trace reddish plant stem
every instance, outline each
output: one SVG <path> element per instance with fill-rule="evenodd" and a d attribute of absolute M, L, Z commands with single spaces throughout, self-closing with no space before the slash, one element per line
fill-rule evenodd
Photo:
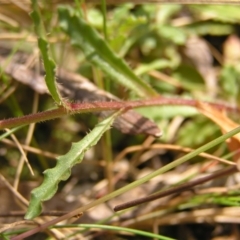
<path fill-rule="evenodd" d="M 56 118 L 66 115 L 66 111 L 63 107 L 59 107 L 59 108 L 42 112 L 27 115 L 20 117 L 13 118 L 1 120 L 0 123 L 0 130 L 6 128 L 11 128 L 29 124 L 34 123 L 40 122 Z"/>
<path fill-rule="evenodd" d="M 187 99 L 172 98 L 158 97 L 157 98 L 147 99 L 146 100 L 128 101 L 124 102 L 124 101 L 93 102 L 75 103 L 65 102 L 64 105 L 66 107 L 59 107 L 59 108 L 43 112 L 41 112 L 20 117 L 2 120 L 0 122 L 0 129 L 11 128 L 30 124 L 53 119 L 61 117 L 70 114 L 106 111 L 124 109 L 128 109 L 144 107 L 151 106 L 161 106 L 165 105 L 186 106 L 196 107 L 199 101 L 195 100 Z M 240 113 L 240 109 L 225 105 L 222 104 L 205 102 L 214 107 L 220 110 L 225 110 L 231 112 Z"/>

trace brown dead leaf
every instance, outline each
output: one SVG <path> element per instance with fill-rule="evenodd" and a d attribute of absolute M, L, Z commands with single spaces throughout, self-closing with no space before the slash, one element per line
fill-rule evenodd
<path fill-rule="evenodd" d="M 225 112 L 215 108 L 214 107 L 202 102 L 198 102 L 196 107 L 201 113 L 214 122 L 220 127 L 223 133 L 229 132 L 230 131 L 240 126 L 239 125 L 239 124 L 233 121 L 227 116 Z M 237 150 L 240 149 L 240 133 L 227 140 L 227 144 L 230 151 L 232 151 L 232 152 Z M 240 157 L 240 153 L 236 153 L 234 156 L 234 160 L 237 161 Z"/>

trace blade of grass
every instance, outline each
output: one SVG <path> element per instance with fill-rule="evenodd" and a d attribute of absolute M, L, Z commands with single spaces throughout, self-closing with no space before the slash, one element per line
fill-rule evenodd
<path fill-rule="evenodd" d="M 114 231 L 121 231 L 129 233 L 133 233 L 137 235 L 152 238 L 163 240 L 173 240 L 175 239 L 171 238 L 156 234 L 148 232 L 135 229 L 128 228 L 124 227 L 113 226 L 97 224 L 68 224 L 66 225 L 56 226 L 53 228 L 77 228 L 75 227 L 84 228 L 95 228 L 107 230 Z"/>
<path fill-rule="evenodd" d="M 20 126 L 15 128 L 14 128 L 1 135 L 0 136 L 0 140 L 1 140 L 5 138 L 13 133 L 18 130 L 22 128 L 24 126 Z"/>
<path fill-rule="evenodd" d="M 101 0 L 101 5 L 103 16 L 103 25 L 104 37 L 106 41 L 108 41 L 107 28 L 107 24 L 106 9 L 106 0 Z"/>
<path fill-rule="evenodd" d="M 22 148 L 20 143 L 17 139 L 14 134 L 11 134 L 12 139 L 15 143 L 17 146 L 19 150 L 22 155 L 23 159 L 25 162 L 29 170 L 32 175 L 33 177 L 34 175 L 34 173 L 32 168 L 24 151 L 23 148 Z M 7 129 L 5 130 L 8 132 L 11 130 Z"/>

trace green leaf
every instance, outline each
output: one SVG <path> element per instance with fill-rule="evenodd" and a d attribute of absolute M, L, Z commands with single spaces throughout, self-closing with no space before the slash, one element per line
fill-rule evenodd
<path fill-rule="evenodd" d="M 239 94 L 240 90 L 240 85 L 239 87 L 240 82 L 240 78 L 239 76 L 240 72 L 233 66 L 229 65 L 224 65 L 220 72 L 219 79 L 219 84 L 221 87 L 222 88 L 220 92 L 223 96 L 227 96 L 229 99 L 236 100 Z"/>
<path fill-rule="evenodd" d="M 86 136 L 79 142 L 73 143 L 71 148 L 69 152 L 57 158 L 57 163 L 55 167 L 51 169 L 46 170 L 44 173 L 44 180 L 42 184 L 31 192 L 31 198 L 28 210 L 25 216 L 26 219 L 31 219 L 37 216 L 41 213 L 41 202 L 48 200 L 56 193 L 58 187 L 58 183 L 68 179 L 71 173 L 71 168 L 78 163 L 82 161 L 85 152 L 97 143 L 105 131 L 109 129 L 115 118 L 119 115 L 121 111 L 119 111 L 112 115 L 101 122 Z"/>
<path fill-rule="evenodd" d="M 33 12 L 30 14 L 33 20 L 35 27 L 35 31 L 38 36 L 38 46 L 40 50 L 43 60 L 43 62 L 46 74 L 45 79 L 46 84 L 51 95 L 56 102 L 57 104 L 61 105 L 61 98 L 56 85 L 55 76 L 55 72 L 56 66 L 53 60 L 49 57 L 48 50 L 48 43 L 45 38 L 45 34 L 43 25 L 41 21 L 41 16 L 38 7 L 37 0 L 32 0 Z"/>
<path fill-rule="evenodd" d="M 155 122 L 162 119 L 169 119 L 178 116 L 189 117 L 194 116 L 198 114 L 198 112 L 195 108 L 187 106 L 155 106 L 153 107 L 144 108 L 139 108 L 134 111 L 136 111 L 146 117 L 147 117 Z"/>
<path fill-rule="evenodd" d="M 173 4 L 164 4 L 160 5 L 160 4 L 156 7 L 158 8 L 156 16 L 156 21 L 158 26 L 159 25 L 163 26 L 169 22 L 173 17 L 181 12 L 182 6 L 183 5 Z"/>
<path fill-rule="evenodd" d="M 174 79 L 177 79 L 182 86 L 186 89 L 190 90 L 191 91 L 201 91 L 205 90 L 205 83 L 203 78 L 199 72 L 193 67 L 189 65 L 183 64 L 181 64 L 174 72 L 172 75 Z"/>
<path fill-rule="evenodd" d="M 128 18 L 124 17 L 120 23 L 120 19 L 119 18 L 119 22 L 113 22 L 111 26 L 109 23 L 109 28 L 111 28 L 111 33 L 110 31 L 111 36 L 110 43 L 111 48 L 118 52 L 123 52 L 122 48 L 128 48 L 124 50 L 124 53 L 126 53 L 130 46 L 135 42 L 138 35 L 132 33 L 139 26 L 146 24 L 146 19 L 142 17 L 136 17 L 128 14 Z M 129 46 L 129 42 L 131 43 Z"/>
<path fill-rule="evenodd" d="M 101 29 L 103 25 L 103 16 L 100 10 L 99 9 L 91 8 L 87 10 L 87 18 L 89 23 L 93 26 L 97 28 L 100 28 Z"/>
<path fill-rule="evenodd" d="M 234 26 L 230 24 L 226 23 L 215 22 L 211 21 L 206 21 L 204 22 L 195 22 L 186 26 L 182 27 L 189 35 L 208 35 L 206 34 L 215 35 L 227 35 L 232 33 L 233 31 L 234 33 Z"/>
<path fill-rule="evenodd" d="M 178 45 L 183 45 L 186 41 L 187 36 L 185 32 L 183 29 L 176 27 L 175 27 L 168 25 L 160 25 L 156 27 L 157 32 L 161 38 L 163 38 L 174 43 Z"/>
<path fill-rule="evenodd" d="M 240 20 L 240 14 L 239 16 L 240 7 L 238 6 L 222 5 L 216 6 L 218 5 L 191 5 L 188 7 L 194 12 L 201 15 L 203 19 L 212 19 L 228 23 L 236 23 L 238 24 Z"/>
<path fill-rule="evenodd" d="M 208 140 L 218 136 L 219 134 L 219 129 L 215 124 L 204 117 L 202 116 L 198 116 L 198 118 L 193 118 L 193 121 L 186 122 L 179 130 L 178 139 L 177 141 L 179 145 L 184 146 L 190 146 L 195 147 L 200 146 L 207 142 Z M 200 133 L 202 134 L 195 134 L 197 133 L 201 132 Z"/>
<path fill-rule="evenodd" d="M 86 57 L 93 65 L 98 67 L 112 78 L 128 88 L 136 92 L 139 96 L 148 97 L 156 96 L 158 94 L 150 86 L 139 78 L 134 73 L 124 61 L 120 58 L 116 56 L 109 46 L 99 35 L 95 30 L 76 14 L 74 14 L 74 10 L 72 8 L 60 7 L 58 10 L 59 14 L 60 24 L 61 28 L 68 34 L 71 40 L 72 45 L 82 50 Z"/>
<path fill-rule="evenodd" d="M 171 61 L 167 59 L 158 59 L 160 60 L 155 60 L 147 64 L 141 64 L 135 69 L 135 73 L 138 75 L 141 75 L 148 72 L 152 70 L 154 70 L 158 69 L 158 70 L 166 68 L 173 68 L 174 66 L 174 65 L 173 61 Z"/>
<path fill-rule="evenodd" d="M 117 55 L 122 57 L 126 55 L 129 50 L 129 48 L 142 36 L 141 32 L 139 37 L 139 32 L 137 29 L 138 27 L 144 25 L 142 24 L 147 24 L 147 18 L 144 16 L 137 16 L 133 13 L 131 11 L 133 7 L 133 4 L 125 4 L 118 7 L 113 10 L 111 18 L 108 21 L 108 30 L 110 38 L 109 39 L 109 44 L 114 51 L 118 53 L 119 54 Z M 125 17 L 128 16 L 127 18 Z"/>

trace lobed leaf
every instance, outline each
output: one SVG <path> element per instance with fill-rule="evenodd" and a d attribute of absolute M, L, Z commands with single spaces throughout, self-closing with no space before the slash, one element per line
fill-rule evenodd
<path fill-rule="evenodd" d="M 129 67 L 122 59 L 115 55 L 109 46 L 92 27 L 85 22 L 81 17 L 74 13 L 73 9 L 69 7 L 60 7 L 58 10 L 60 22 L 61 27 L 66 33 L 70 37 L 72 45 L 82 50 L 88 60 L 94 65 L 98 67 L 107 74 L 113 79 L 117 81 L 121 84 L 134 91 L 139 95 L 143 97 L 152 97 L 157 95 L 154 89 L 153 89 L 146 83 L 134 74 L 134 73 Z"/>
<path fill-rule="evenodd" d="M 41 202 L 48 200 L 56 193 L 58 187 L 58 183 L 68 179 L 71 173 L 71 168 L 76 164 L 81 162 L 84 156 L 84 153 L 98 142 L 104 132 L 108 130 L 116 117 L 120 114 L 121 111 L 117 111 L 119 112 L 113 114 L 101 122 L 87 135 L 80 141 L 76 143 L 73 143 L 71 148 L 69 152 L 57 158 L 57 163 L 55 167 L 51 169 L 46 170 L 44 173 L 44 181 L 39 187 L 34 189 L 31 193 L 31 197 L 29 207 L 27 212 L 25 216 L 26 219 L 31 219 L 37 216 L 41 213 Z"/>
<path fill-rule="evenodd" d="M 45 70 L 46 74 L 45 79 L 46 84 L 51 95 L 56 102 L 56 103 L 60 105 L 61 103 L 61 98 L 59 93 L 57 87 L 55 79 L 55 74 L 56 66 L 53 60 L 49 57 L 48 50 L 48 43 L 45 38 L 44 28 L 41 19 L 40 13 L 38 7 L 37 0 L 32 0 L 32 2 L 33 12 L 30 14 L 33 20 L 35 27 L 36 34 L 38 35 L 38 46 L 40 50 L 42 57 Z"/>

